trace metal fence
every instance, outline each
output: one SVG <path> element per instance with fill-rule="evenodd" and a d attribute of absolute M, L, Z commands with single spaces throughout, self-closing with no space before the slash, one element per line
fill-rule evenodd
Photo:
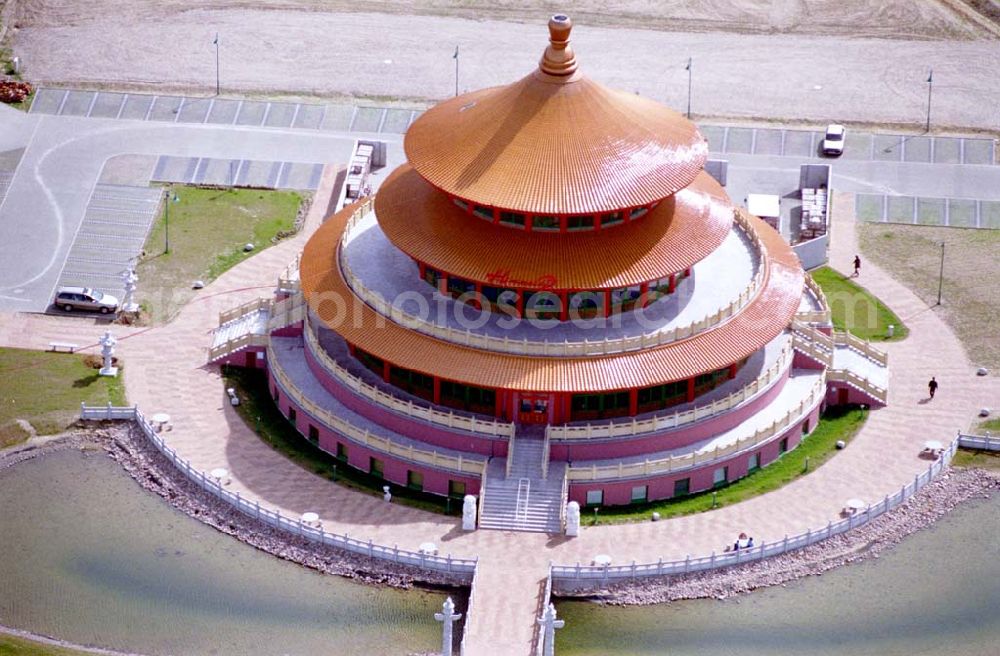
<path fill-rule="evenodd" d="M 755 547 L 698 557 L 689 556 L 682 560 L 665 561 L 661 559 L 654 563 L 632 563 L 628 565 L 610 566 L 574 565 L 552 565 L 552 577 L 557 588 L 561 585 L 567 588 L 596 587 L 631 579 L 669 575 L 677 575 L 716 569 L 761 560 L 806 547 L 865 524 L 884 513 L 900 505 L 929 483 L 947 466 L 964 436 L 955 439 L 926 471 L 915 476 L 913 481 L 905 485 L 897 492 L 838 522 L 830 522 L 824 527 L 793 536 L 785 536 L 782 540 L 770 543 L 763 542 Z"/>
<path fill-rule="evenodd" d="M 453 574 L 471 580 L 476 568 L 477 559 L 454 558 L 450 555 L 442 557 L 376 544 L 372 540 L 364 541 L 312 527 L 297 519 L 287 517 L 277 510 L 272 510 L 243 498 L 239 492 L 231 492 L 223 487 L 222 482 L 198 470 L 165 443 L 137 406 L 129 407 L 91 407 L 81 404 L 81 418 L 85 420 L 134 420 L 148 440 L 181 472 L 202 489 L 232 506 L 243 514 L 256 519 L 278 529 L 320 544 L 333 546 L 354 553 L 385 561 L 416 567 L 422 569 Z"/>

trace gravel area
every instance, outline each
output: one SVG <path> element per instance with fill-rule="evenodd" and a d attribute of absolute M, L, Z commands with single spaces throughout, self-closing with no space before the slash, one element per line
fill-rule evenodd
<path fill-rule="evenodd" d="M 220 35 L 221 81 L 224 95 L 292 95 L 330 98 L 361 97 L 383 104 L 394 98 L 430 102 L 452 95 L 455 83 L 454 49 L 460 46 L 459 87 L 463 91 L 512 82 L 534 69 L 547 39 L 544 12 L 513 1 L 499 3 L 446 1 L 398 3 L 303 0 L 223 1 L 208 9 L 192 0 L 96 0 L 87 3 L 17 0 L 11 42 L 30 80 L 43 84 L 212 94 L 215 86 L 215 33 Z M 935 69 L 934 129 L 1000 130 L 1000 87 L 994 83 L 1000 60 L 992 23 L 964 15 L 961 2 L 920 2 L 865 0 L 777 3 L 754 0 L 659 2 L 624 1 L 607 8 L 592 0 L 578 7 L 573 42 L 584 72 L 613 87 L 641 93 L 679 108 L 686 106 L 688 56 L 694 58 L 692 107 L 695 115 L 751 120 L 821 123 L 831 120 L 919 128 L 926 117 L 928 67 Z"/>
<path fill-rule="evenodd" d="M 901 506 L 856 529 L 800 550 L 766 560 L 709 572 L 629 582 L 596 591 L 558 594 L 563 597 L 587 597 L 611 605 L 647 605 L 686 599 L 707 598 L 723 599 L 808 576 L 818 576 L 837 567 L 877 557 L 909 535 L 932 524 L 961 503 L 974 498 L 988 498 L 1000 488 L 1000 474 L 977 469 L 950 469 Z"/>

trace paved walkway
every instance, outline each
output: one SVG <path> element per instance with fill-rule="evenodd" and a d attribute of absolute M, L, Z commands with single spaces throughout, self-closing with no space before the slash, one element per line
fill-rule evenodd
<path fill-rule="evenodd" d="M 384 502 L 328 482 L 293 464 L 258 440 L 227 403 L 217 368 L 205 364 L 211 329 L 217 324 L 217 312 L 269 292 L 278 274 L 301 248 L 308 234 L 320 223 L 326 199 L 332 194 L 335 169 L 326 169 L 304 231 L 295 238 L 271 248 L 226 273 L 197 296 L 170 325 L 149 329 L 115 329 L 126 364 L 126 385 L 129 398 L 148 412 L 168 412 L 175 426 L 168 436 L 169 443 L 201 470 L 224 466 L 232 472 L 232 490 L 294 516 L 308 510 L 319 512 L 326 529 L 411 549 L 428 540 L 437 541 L 443 554 L 480 558 L 484 573 L 475 599 L 474 644 L 490 646 L 474 653 L 526 653 L 527 619 L 537 608 L 536 591 L 530 584 L 551 560 L 561 564 L 588 563 L 598 553 L 611 554 L 615 563 L 650 562 L 720 551 L 742 530 L 769 542 L 835 521 L 847 497 L 875 501 L 897 490 L 928 465 L 917 457 L 925 439 L 947 440 L 971 423 L 977 409 L 1000 393 L 1000 379 L 977 377 L 959 341 L 935 312 L 874 264 L 866 261 L 860 283 L 891 305 L 912 330 L 907 340 L 888 345 L 892 373 L 889 407 L 874 412 L 851 446 L 821 468 L 779 490 L 717 511 L 659 522 L 584 528 L 579 538 L 493 531 L 461 532 L 459 520 Z M 89 320 L 35 315 L 0 314 L 0 344 L 43 349 L 51 339 L 92 343 L 104 328 Z M 831 262 L 846 271 L 857 249 L 850 199 L 834 199 Z M 933 374 L 942 384 L 933 402 L 926 401 L 926 383 Z"/>

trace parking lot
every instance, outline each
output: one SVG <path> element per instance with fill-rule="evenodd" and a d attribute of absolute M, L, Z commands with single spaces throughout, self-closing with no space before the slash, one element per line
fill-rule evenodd
<path fill-rule="evenodd" d="M 856 197 L 855 209 L 858 220 L 869 222 L 896 223 L 920 225 L 971 228 L 1000 229 L 1000 201 L 953 198 L 942 198 L 886 195 L 858 193 Z"/>

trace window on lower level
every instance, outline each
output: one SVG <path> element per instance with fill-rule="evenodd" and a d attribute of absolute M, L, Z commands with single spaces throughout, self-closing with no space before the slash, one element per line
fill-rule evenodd
<path fill-rule="evenodd" d="M 690 478 L 685 478 L 676 480 L 675 479 L 674 486 L 673 496 L 677 497 L 686 495 L 690 493 Z"/>
<path fill-rule="evenodd" d="M 648 490 L 648 486 L 634 486 L 631 491 L 631 503 L 643 503 L 647 501 Z"/>
<path fill-rule="evenodd" d="M 576 231 L 593 230 L 594 226 L 594 216 L 590 215 L 577 215 L 573 216 L 569 216 L 567 220 L 567 227 L 568 231 Z"/>
<path fill-rule="evenodd" d="M 461 481 L 449 480 L 448 489 L 448 495 L 451 497 L 456 497 L 461 498 L 465 496 L 466 492 L 466 486 L 465 482 Z"/>
<path fill-rule="evenodd" d="M 713 475 L 713 487 L 720 487 L 725 485 L 728 481 L 728 467 L 721 467 L 714 470 Z"/>
<path fill-rule="evenodd" d="M 492 222 L 494 217 L 493 208 L 477 205 L 474 208 L 473 213 L 477 216 L 481 218 Z"/>
<path fill-rule="evenodd" d="M 520 213 L 505 211 L 500 211 L 500 223 L 508 226 L 524 228 L 526 222 L 526 218 L 524 214 Z"/>
<path fill-rule="evenodd" d="M 407 487 L 419 491 L 423 490 L 423 474 L 420 472 L 412 470 L 408 470 L 407 475 Z"/>
<path fill-rule="evenodd" d="M 287 414 L 289 422 L 295 425 L 296 423 L 297 414 L 295 408 L 289 406 L 288 409 L 288 414 Z"/>
<path fill-rule="evenodd" d="M 318 443 L 319 439 L 319 431 L 317 427 L 310 424 L 308 427 L 308 439 L 314 443 Z"/>
<path fill-rule="evenodd" d="M 380 478 L 384 478 L 384 463 L 381 459 L 370 457 L 369 462 L 369 473 Z"/>
<path fill-rule="evenodd" d="M 786 437 L 780 440 L 779 445 L 779 455 L 788 452 L 788 438 Z"/>
<path fill-rule="evenodd" d="M 336 456 L 339 460 L 346 461 L 348 460 L 348 448 L 346 444 L 338 442 L 336 448 Z"/>
<path fill-rule="evenodd" d="M 547 231 L 558 231 L 560 228 L 560 222 L 558 216 L 544 215 L 533 215 L 532 230 Z"/>
<path fill-rule="evenodd" d="M 754 453 L 748 457 L 748 473 L 752 473 L 760 468 L 760 453 Z"/>
<path fill-rule="evenodd" d="M 603 505 L 603 490 L 598 489 L 596 490 L 588 490 L 586 493 L 586 501 L 585 505 L 590 506 L 596 506 Z"/>
<path fill-rule="evenodd" d="M 615 212 L 607 214 L 601 216 L 601 226 L 602 228 L 619 224 L 624 221 L 624 216 L 622 212 Z"/>
<path fill-rule="evenodd" d="M 649 211 L 649 207 L 638 207 L 640 208 L 635 208 L 631 210 L 630 216 L 630 220 L 635 220 L 641 217 Z"/>

